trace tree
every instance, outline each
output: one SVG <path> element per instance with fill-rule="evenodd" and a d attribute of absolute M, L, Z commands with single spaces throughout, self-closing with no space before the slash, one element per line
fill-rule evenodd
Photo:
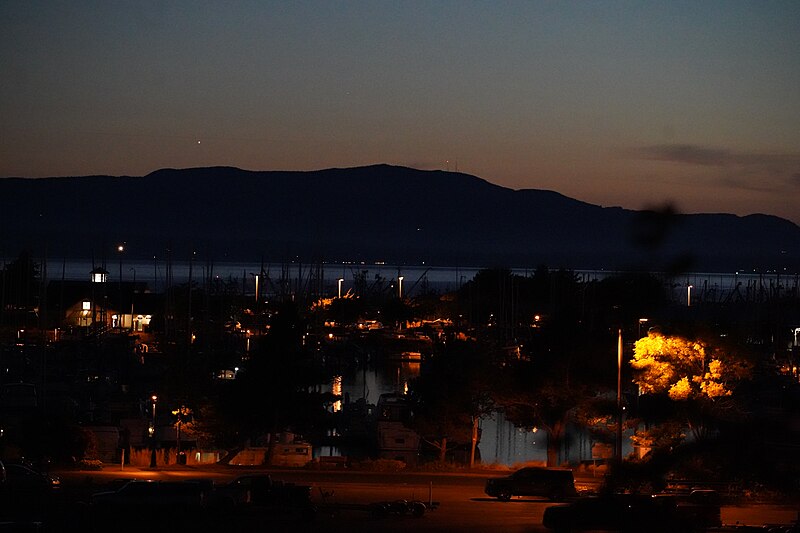
<path fill-rule="evenodd" d="M 404 300 L 399 298 L 389 298 L 384 304 L 381 309 L 381 315 L 385 324 L 397 324 L 401 326 L 407 321 L 414 317 L 411 306 Z"/>
<path fill-rule="evenodd" d="M 636 324 L 640 317 L 648 317 L 652 318 L 660 313 L 669 304 L 663 281 L 651 274 L 645 273 L 624 273 L 606 277 L 599 281 L 591 284 L 593 319 L 599 323 L 605 322 L 608 326 L 618 326 L 626 324 Z"/>
<path fill-rule="evenodd" d="M 337 323 L 342 324 L 353 324 L 360 318 L 364 311 L 363 301 L 358 298 L 353 297 L 352 293 L 348 292 L 342 298 L 333 298 L 328 309 L 328 316 Z"/>
<path fill-rule="evenodd" d="M 39 305 L 40 265 L 34 261 L 30 252 L 22 251 L 16 259 L 6 264 L 0 274 L 0 313 L 11 318 L 11 322 L 15 327 L 28 325 L 29 319 L 28 315 Z M 1 323 L 8 323 L 6 319 Z"/>
<path fill-rule="evenodd" d="M 543 325 L 525 347 L 529 356 L 507 361 L 501 371 L 501 380 L 495 389 L 494 395 L 498 404 L 505 412 L 506 418 L 518 426 L 528 428 L 536 427 L 545 431 L 547 438 L 547 466 L 558 466 L 561 447 L 568 423 L 575 418 L 575 414 L 588 408 L 588 404 L 595 401 L 598 392 L 611 390 L 614 383 L 612 367 L 616 360 L 613 356 L 613 341 L 610 335 L 592 336 L 574 324 L 557 321 L 548 325 Z"/>
<path fill-rule="evenodd" d="M 709 415 L 717 415 L 726 410 L 730 410 L 734 405 L 730 399 L 737 384 L 750 375 L 752 365 L 742 356 L 733 351 L 711 346 L 703 341 L 672 335 L 665 335 L 660 332 L 651 330 L 647 336 L 635 342 L 634 357 L 630 363 L 635 372 L 634 379 L 642 394 L 667 395 L 672 401 L 683 402 L 683 411 L 690 428 L 697 439 L 704 437 L 709 429 L 707 424 Z"/>
<path fill-rule="evenodd" d="M 438 450 L 440 463 L 445 461 L 448 449 L 453 443 L 463 444 L 470 443 L 470 466 L 473 466 L 477 435 L 478 422 L 481 416 L 489 412 L 491 407 L 490 389 L 491 349 L 475 341 L 451 340 L 438 345 L 433 355 L 422 366 L 420 376 L 411 383 L 411 394 L 414 401 L 414 427 L 424 440 Z"/>
<path fill-rule="evenodd" d="M 180 448 L 180 439 L 194 442 L 198 448 L 210 447 L 215 445 L 215 437 L 222 432 L 221 428 L 222 422 L 219 417 L 214 403 L 206 400 L 198 400 L 199 407 L 197 411 L 182 405 L 171 413 L 177 418 L 172 426 L 176 428 L 177 447 Z"/>
<path fill-rule="evenodd" d="M 537 366 L 525 360 L 508 366 L 504 369 L 505 379 L 502 391 L 498 394 L 497 401 L 505 413 L 506 418 L 519 427 L 531 428 L 535 427 L 544 431 L 547 437 L 547 467 L 559 466 L 559 456 L 566 429 L 575 410 L 592 397 L 592 390 L 585 381 L 578 379 L 570 379 L 569 372 L 565 368 L 555 374 L 539 370 Z"/>
<path fill-rule="evenodd" d="M 494 399 L 509 421 L 520 427 L 542 429 L 547 435 L 547 466 L 557 466 L 567 426 L 579 408 L 596 397 L 598 391 L 610 390 L 615 383 L 615 358 L 612 351 L 615 344 L 608 331 L 595 329 L 583 319 L 584 309 L 585 287 L 572 272 L 565 270 L 551 271 L 540 265 L 531 277 L 512 276 L 507 272 L 489 271 L 480 278 L 481 283 L 469 294 L 481 296 L 480 285 L 500 286 L 509 290 L 506 302 L 514 308 L 514 353 L 519 355 L 507 358 L 501 365 L 498 382 L 493 391 Z M 498 309 L 504 309 L 502 300 L 496 303 Z M 492 302 L 483 296 L 479 302 Z M 485 308 L 483 315 L 492 308 Z"/>
<path fill-rule="evenodd" d="M 648 335 L 635 343 L 634 358 L 630 364 L 637 372 L 635 380 L 643 394 L 666 392 L 672 400 L 683 400 L 705 398 L 713 400 L 731 395 L 733 388 L 740 380 L 748 375 L 751 367 L 742 359 L 722 350 L 710 348 L 706 343 L 677 336 L 668 336 L 656 331 L 650 331 Z"/>
<path fill-rule="evenodd" d="M 233 430 L 240 442 L 265 435 L 291 430 L 301 433 L 319 428 L 321 420 L 326 419 L 325 404 L 332 401 L 331 394 L 314 392 L 319 385 L 330 382 L 332 377 L 325 369 L 314 348 L 304 341 L 306 327 L 295 304 L 287 301 L 278 308 L 272 318 L 269 333 L 251 354 L 249 361 L 221 395 L 219 412 L 229 430 Z"/>

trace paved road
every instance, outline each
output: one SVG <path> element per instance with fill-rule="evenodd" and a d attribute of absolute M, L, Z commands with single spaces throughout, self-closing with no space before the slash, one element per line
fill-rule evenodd
<path fill-rule="evenodd" d="M 542 500 L 514 500 L 505 504 L 482 494 L 486 475 L 412 474 L 269 470 L 274 479 L 312 486 L 312 496 L 320 511 L 312 522 L 291 512 L 267 516 L 263 513 L 240 515 L 235 514 L 222 523 L 206 520 L 204 525 L 209 528 L 223 526 L 224 530 L 263 531 L 266 525 L 270 531 L 376 532 L 406 532 L 410 529 L 421 532 L 458 531 L 471 532 L 544 532 L 541 524 L 544 508 L 552 503 Z M 61 472 L 65 491 L 72 500 L 87 499 L 90 493 L 120 478 L 155 479 L 189 479 L 203 477 L 225 482 L 240 474 L 266 471 L 261 469 L 222 467 L 148 470 L 137 468 L 122 469 L 111 467 L 101 472 Z M 383 501 L 412 500 L 430 501 L 439 502 L 439 507 L 420 518 L 393 515 L 382 517 L 373 516 L 367 509 L 357 510 L 351 507 Z M 104 522 L 93 529 L 99 531 L 111 526 Z M 182 521 L 183 531 L 187 521 Z"/>
<path fill-rule="evenodd" d="M 454 474 L 336 472 L 297 470 L 269 470 L 246 467 L 213 467 L 199 469 L 190 467 L 153 470 L 129 467 L 123 469 L 109 467 L 101 472 L 61 472 L 65 493 L 72 500 L 85 499 L 91 492 L 118 478 L 171 479 L 211 478 L 218 482 L 225 482 L 242 473 L 268 472 L 276 479 L 313 486 L 313 499 L 321 510 L 312 522 L 304 515 L 288 511 L 279 513 L 269 512 L 233 513 L 225 516 L 181 517 L 116 517 L 112 523 L 105 521 L 87 529 L 94 531 L 113 531 L 121 525 L 132 524 L 131 530 L 140 530 L 143 523 L 148 526 L 161 525 L 165 531 L 272 531 L 285 532 L 323 531 L 327 533 L 391 532 L 416 533 L 450 531 L 477 532 L 540 533 L 546 531 L 541 524 L 545 508 L 553 504 L 545 500 L 516 498 L 509 502 L 501 502 L 484 496 L 483 487 L 487 474 Z M 798 509 L 785 505 L 726 506 L 722 512 L 723 523 L 732 524 L 738 522 L 743 524 L 790 523 L 798 517 Z M 419 518 L 408 516 L 375 517 L 367 511 L 351 509 L 352 505 L 403 499 L 428 501 L 429 497 L 439 503 L 439 508 Z"/>

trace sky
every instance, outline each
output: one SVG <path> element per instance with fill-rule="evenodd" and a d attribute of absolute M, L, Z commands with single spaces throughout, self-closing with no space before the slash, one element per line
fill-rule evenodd
<path fill-rule="evenodd" d="M 768 213 L 800 223 L 800 3 L 796 1 L 521 1 L 232 1 L 0 0 L 0 176 L 144 175 L 158 169 L 227 165 L 252 170 L 308 170 L 386 163 L 424 169 L 458 170 L 513 189 L 548 189 L 597 205 L 641 209 L 671 205 L 679 212 Z"/>

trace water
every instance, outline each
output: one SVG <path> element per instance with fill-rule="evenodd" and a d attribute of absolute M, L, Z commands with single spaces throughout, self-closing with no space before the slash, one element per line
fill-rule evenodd
<path fill-rule="evenodd" d="M 476 267 L 465 268 L 416 266 L 400 266 L 361 263 L 357 264 L 323 264 L 320 270 L 324 285 L 331 296 L 336 296 L 338 289 L 338 280 L 343 278 L 342 287 L 343 294 L 352 289 L 356 275 L 366 271 L 368 283 L 380 277 L 396 287 L 399 283 L 399 277 L 403 276 L 403 295 L 410 296 L 420 291 L 424 282 L 440 291 L 454 290 L 473 278 L 480 268 Z M 244 282 L 245 290 L 251 294 L 255 294 L 255 275 L 268 277 L 274 282 L 285 277 L 292 286 L 299 280 L 307 279 L 316 265 L 297 263 L 279 264 L 271 263 L 263 264 L 243 262 L 208 263 L 193 261 L 190 268 L 189 262 L 171 262 L 172 282 L 177 284 L 186 283 L 191 278 L 196 284 L 208 279 Z M 43 267 L 48 279 L 89 280 L 90 272 L 97 267 L 103 267 L 108 273 L 108 282 L 127 281 L 146 282 L 153 293 L 163 291 L 167 281 L 167 263 L 163 260 L 155 259 L 151 261 L 139 260 L 125 260 L 103 264 L 80 260 L 60 261 L 48 261 Z"/>
<path fill-rule="evenodd" d="M 441 293 L 455 290 L 472 280 L 482 267 L 448 267 L 421 265 L 397 265 L 357 263 L 333 264 L 313 265 L 301 263 L 267 263 L 237 262 L 209 263 L 198 261 L 171 262 L 172 282 L 176 284 L 186 283 L 191 278 L 196 284 L 209 279 L 238 282 L 246 293 L 255 294 L 256 276 L 269 278 L 273 283 L 285 278 L 291 286 L 296 286 L 299 280 L 307 280 L 312 272 L 322 278 L 323 291 L 332 297 L 338 294 L 340 278 L 342 294 L 353 288 L 356 276 L 365 271 L 368 284 L 381 278 L 386 284 L 401 290 L 404 296 L 410 297 L 420 293 L 425 286 Z M 732 272 L 728 273 L 688 273 L 670 277 L 654 274 L 662 278 L 673 302 L 687 303 L 701 301 L 724 301 L 729 298 L 753 299 L 779 295 L 790 292 L 797 296 L 800 283 L 799 275 L 776 272 Z M 162 292 L 167 284 L 167 263 L 162 257 L 151 260 L 127 260 L 122 256 L 117 262 L 109 261 L 104 264 L 110 282 L 125 281 L 146 282 L 152 292 Z M 50 261 L 42 265 L 42 273 L 49 279 L 88 280 L 90 271 L 102 264 L 79 260 L 61 261 Z M 597 270 L 575 270 L 574 273 L 581 282 L 601 280 L 621 272 Z M 513 273 L 522 276 L 532 275 L 533 269 L 512 269 Z"/>

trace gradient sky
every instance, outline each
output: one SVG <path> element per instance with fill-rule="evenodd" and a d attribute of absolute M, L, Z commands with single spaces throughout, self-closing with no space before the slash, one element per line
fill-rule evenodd
<path fill-rule="evenodd" d="M 770 213 L 800 222 L 800 3 L 796 1 L 487 2 L 459 1 L 187 1 L 161 2 L 0 0 L 0 176 L 143 175 L 157 169 L 227 165 L 253 170 L 305 170 L 387 163 L 426 169 L 457 169 L 510 188 L 550 189 L 589 203 L 638 209 L 671 203 L 681 212 Z"/>

